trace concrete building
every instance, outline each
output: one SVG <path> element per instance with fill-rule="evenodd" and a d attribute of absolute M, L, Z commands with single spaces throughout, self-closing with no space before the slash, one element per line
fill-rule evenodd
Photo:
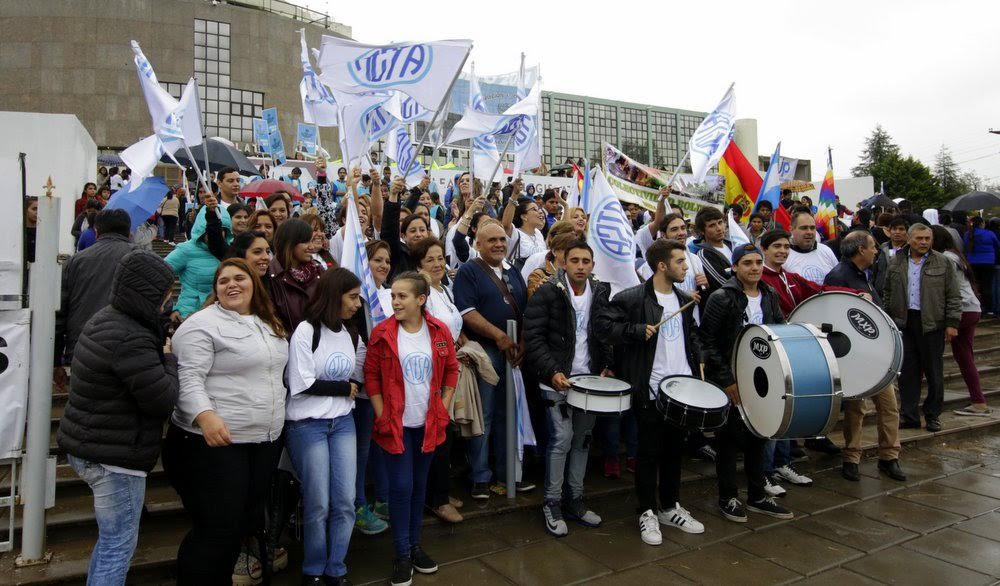
<path fill-rule="evenodd" d="M 141 93 L 129 43 L 136 39 L 152 64 L 161 84 L 177 96 L 191 75 L 198 78 L 206 133 L 242 143 L 252 141 L 252 119 L 259 118 L 264 107 L 277 107 L 282 134 L 289 146 L 302 115 L 298 87 L 301 78 L 299 29 L 305 28 L 309 45 L 318 47 L 321 34 L 351 38 L 351 28 L 319 13 L 279 0 L 244 0 L 222 1 L 192 0 L 10 0 L 0 4 L 0 110 L 76 114 L 100 149 L 122 149 L 151 133 L 149 116 Z M 336 129 L 323 129 L 322 143 L 336 145 Z"/>

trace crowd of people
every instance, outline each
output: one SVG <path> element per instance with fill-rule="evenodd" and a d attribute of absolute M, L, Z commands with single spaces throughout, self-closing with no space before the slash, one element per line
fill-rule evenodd
<path fill-rule="evenodd" d="M 735 407 L 713 437 L 667 423 L 655 400 L 661 379 L 678 374 L 703 378 L 740 403 L 732 362 L 733 342 L 746 324 L 780 324 L 803 300 L 826 291 L 847 291 L 882 307 L 902 331 L 904 358 L 900 377 L 872 398 L 877 412 L 879 471 L 896 481 L 906 480 L 899 458 L 899 428 L 941 429 L 944 347 L 948 341 L 969 391 L 970 404 L 956 413 L 972 417 L 992 414 L 982 394 L 972 347 L 977 321 L 998 312 L 996 290 L 1000 221 L 941 212 L 934 222 L 905 209 L 876 215 L 869 208 L 841 214 L 836 238 L 819 242 L 813 208 L 787 198 L 789 229 L 775 224 L 771 207 L 762 204 L 742 229 L 749 244 L 734 244 L 727 215 L 743 213 L 706 205 L 691 218 L 669 204 L 666 188 L 654 213 L 631 208 L 641 285 L 615 293 L 596 277 L 585 209 L 570 207 L 564 193 L 550 189 L 529 195 L 521 179 L 486 189 L 466 173 L 457 177 L 452 198 L 431 191 L 427 180 L 411 190 L 387 168 L 381 179 L 341 168 L 333 181 L 322 159 L 301 203 L 282 191 L 252 202 L 241 196 L 239 172 L 226 168 L 213 175 L 212 190 L 177 185 L 145 226 L 132 226 L 127 212 L 103 208 L 120 172 L 85 186 L 73 228 L 81 250 L 63 264 L 61 308 L 57 317 L 55 383 L 70 393 L 57 436 L 74 469 L 93 490 L 99 533 L 88 571 L 91 583 L 124 584 L 137 540 L 147 476 L 160 460 L 192 523 L 177 552 L 178 584 L 254 584 L 287 566 L 286 527 L 300 499 L 304 584 L 350 584 L 345 560 L 354 530 L 368 535 L 391 531 L 395 557 L 387 567 L 393 585 L 410 584 L 414 573 L 435 573 L 434 546 L 420 540 L 425 509 L 445 523 L 461 523 L 463 502 L 451 494 L 453 476 L 463 474 L 473 500 L 535 490 L 536 479 L 544 492 L 540 521 L 554 537 L 569 534 L 569 524 L 600 527 L 601 514 L 587 506 L 585 480 L 591 445 L 599 445 L 602 474 L 617 479 L 624 467 L 635 475 L 637 539 L 654 547 L 662 543 L 662 528 L 700 534 L 706 527 L 682 504 L 681 463 L 688 456 L 716 462 L 719 514 L 732 522 L 746 522 L 750 513 L 786 519 L 794 515 L 775 498 L 813 481 L 793 467 L 807 449 L 842 454 L 842 476 L 858 482 L 864 401 L 845 401 L 844 447 L 822 438 L 800 443 L 754 436 Z M 631 408 L 619 416 L 602 418 L 566 403 L 572 376 L 616 377 L 631 386 Z M 380 310 L 362 292 L 362 276 L 338 265 L 346 242 L 347 201 L 354 201 Z M 515 485 L 507 485 L 506 418 L 522 416 L 534 430 L 544 478 L 516 457 Z M 507 376 L 515 376 L 526 391 L 527 415 L 506 412 Z M 149 250 L 153 237 L 172 241 L 178 232 L 188 236 L 163 259 Z M 746 500 L 739 497 L 738 454 L 743 453 Z"/>

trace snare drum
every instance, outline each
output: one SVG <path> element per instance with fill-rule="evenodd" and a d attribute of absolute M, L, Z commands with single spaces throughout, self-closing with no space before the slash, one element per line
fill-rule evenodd
<path fill-rule="evenodd" d="M 664 378 L 659 385 L 655 403 L 657 408 L 665 420 L 682 429 L 693 431 L 709 431 L 721 428 L 726 423 L 730 402 L 724 391 L 715 385 L 690 376 L 682 375 L 672 375 Z"/>
<path fill-rule="evenodd" d="M 624 381 L 608 377 L 603 377 L 592 375 L 579 375 L 568 378 L 571 386 L 567 393 L 566 401 L 570 405 L 585 412 L 608 415 L 619 415 L 631 407 L 631 385 Z"/>
<path fill-rule="evenodd" d="M 788 322 L 812 324 L 827 333 L 827 339 L 837 359 L 841 380 L 841 386 L 845 399 L 863 399 L 881 392 L 900 373 L 903 357 L 903 346 L 900 332 L 891 319 L 876 305 L 854 294 L 845 292 L 825 292 L 808 299 L 796 307 L 788 317 Z"/>
<path fill-rule="evenodd" d="M 774 324 L 770 325 L 749 325 L 739 334 L 733 354 L 733 368 L 741 400 L 740 411 L 747 426 L 754 435 L 764 438 L 788 439 L 816 437 L 826 435 L 836 422 L 840 409 L 841 396 L 837 361 L 825 335 L 810 324 Z"/>

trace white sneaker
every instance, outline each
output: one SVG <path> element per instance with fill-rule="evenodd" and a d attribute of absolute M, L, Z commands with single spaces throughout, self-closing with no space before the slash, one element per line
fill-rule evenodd
<path fill-rule="evenodd" d="M 657 516 L 659 523 L 665 525 L 677 528 L 687 533 L 696 534 L 704 533 L 704 525 L 693 518 L 689 511 L 680 506 L 679 503 L 675 503 L 675 507 L 671 509 L 660 511 Z"/>
<path fill-rule="evenodd" d="M 774 483 L 769 475 L 765 474 L 765 484 L 764 489 L 767 494 L 772 497 L 780 497 L 785 495 L 787 491 L 782 487 L 778 484 Z"/>
<path fill-rule="evenodd" d="M 551 502 L 547 501 L 543 504 L 542 510 L 546 525 L 546 531 L 555 537 L 562 537 L 568 534 L 568 527 L 562 515 L 560 504 L 556 501 Z"/>
<path fill-rule="evenodd" d="M 639 517 L 639 527 L 642 541 L 649 545 L 658 546 L 662 544 L 662 534 L 659 526 L 659 522 L 657 517 L 652 510 L 647 510 Z"/>
<path fill-rule="evenodd" d="M 808 477 L 798 473 L 789 465 L 785 465 L 778 468 L 774 471 L 775 476 L 797 486 L 810 486 L 814 482 Z"/>

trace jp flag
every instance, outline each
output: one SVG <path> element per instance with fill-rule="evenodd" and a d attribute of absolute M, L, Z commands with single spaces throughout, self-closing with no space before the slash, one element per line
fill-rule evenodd
<path fill-rule="evenodd" d="M 398 125 L 392 131 L 387 138 L 385 152 L 388 157 L 396 162 L 399 173 L 403 175 L 409 188 L 415 187 L 426 174 L 421 164 L 416 160 L 416 150 L 410 138 L 406 126 Z"/>
<path fill-rule="evenodd" d="M 779 142 L 770 160 L 769 166 L 756 199 L 753 211 L 757 213 L 762 202 L 766 201 L 770 203 L 773 211 L 773 218 L 775 225 L 779 225 L 786 230 L 790 230 L 790 216 L 780 202 L 781 186 L 780 176 L 780 149 L 781 143 Z"/>
<path fill-rule="evenodd" d="M 362 296 L 369 308 L 373 326 L 385 320 L 387 316 L 380 302 L 377 288 L 370 270 L 369 261 L 365 246 L 366 242 L 362 232 L 354 198 L 349 196 L 345 198 L 347 203 L 346 226 L 343 251 L 340 261 L 341 266 L 353 272 L 361 282 L 361 290 Z"/>
<path fill-rule="evenodd" d="M 690 161 L 692 169 L 693 180 L 696 184 L 703 182 L 709 169 L 719 161 L 732 138 L 735 126 L 735 105 L 734 84 L 731 84 L 725 95 L 716 107 L 701 123 L 692 136 L 689 142 Z"/>
<path fill-rule="evenodd" d="M 143 94 L 147 103 L 154 133 L 164 142 L 181 141 L 189 147 L 200 145 L 202 141 L 201 123 L 197 95 L 186 100 L 183 94 L 180 102 L 169 94 L 159 83 L 151 64 L 143 53 L 138 43 L 133 40 L 130 44 L 134 54 L 134 60 Z M 184 90 L 184 95 L 192 91 L 196 92 L 196 86 L 191 79 Z M 178 144 L 173 146 L 165 145 L 171 152 L 182 145 Z"/>
<path fill-rule="evenodd" d="M 440 108 L 454 81 L 459 74 L 472 48 L 472 40 L 447 40 L 428 42 L 405 42 L 386 45 L 373 45 L 358 43 L 352 40 L 324 35 L 318 64 L 321 68 L 320 79 L 331 88 L 339 92 L 355 94 L 394 90 L 402 91 L 426 108 L 433 110 Z"/>
<path fill-rule="evenodd" d="M 314 124 L 318 126 L 329 127 L 337 126 L 337 103 L 329 89 L 323 85 L 311 64 L 305 36 L 305 29 L 300 29 L 301 53 L 301 63 L 303 70 L 303 77 L 299 85 L 303 112 L 303 119 L 306 124 Z"/>
<path fill-rule="evenodd" d="M 596 168 L 592 185 L 588 190 L 586 211 L 589 217 L 587 240 L 594 252 L 594 274 L 611 285 L 611 296 L 622 290 L 639 284 L 639 278 L 635 270 L 636 253 L 634 236 L 630 222 L 623 209 L 621 204 L 601 170 Z"/>

